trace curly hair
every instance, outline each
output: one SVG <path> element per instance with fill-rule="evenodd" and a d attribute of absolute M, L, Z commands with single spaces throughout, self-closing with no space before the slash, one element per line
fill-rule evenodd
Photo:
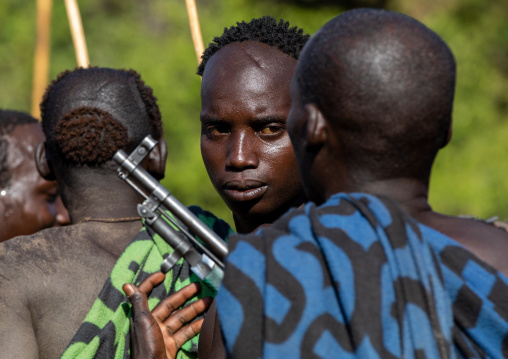
<path fill-rule="evenodd" d="M 10 168 L 9 168 L 7 163 L 9 150 L 9 143 L 7 137 L 13 132 L 15 128 L 21 125 L 32 124 L 38 124 L 38 120 L 23 112 L 8 110 L 0 110 L 0 188 L 5 188 L 9 186 L 11 178 Z"/>
<path fill-rule="evenodd" d="M 108 113 L 99 109 L 93 109 L 81 107 L 65 115 L 61 121 L 57 124 L 56 131 L 56 140 L 60 147 L 64 156 L 69 160 L 81 165 L 86 164 L 86 165 L 101 164 L 106 162 L 111 159 L 117 150 L 126 146 L 128 136 L 125 127 Z"/>
<path fill-rule="evenodd" d="M 115 152 L 121 148 L 131 152 L 146 135 L 150 134 L 157 139 L 162 138 L 162 125 L 160 112 L 151 88 L 145 85 L 137 71 L 92 67 L 90 68 L 77 68 L 72 71 L 64 71 L 48 86 L 40 105 L 43 129 L 45 133 L 47 148 L 67 163 L 81 166 L 98 167 L 111 160 Z"/>
<path fill-rule="evenodd" d="M 224 47 L 232 43 L 246 41 L 257 41 L 279 49 L 284 53 L 298 60 L 298 58 L 303 47 L 310 37 L 310 35 L 304 33 L 303 29 L 295 27 L 289 27 L 290 23 L 281 19 L 277 23 L 276 19 L 270 16 L 265 16 L 258 19 L 253 19 L 249 22 L 237 22 L 237 25 L 229 28 L 225 28 L 222 36 L 213 38 L 213 41 L 204 52 L 202 56 L 202 61 L 198 67 L 197 74 L 202 76 L 208 61 L 215 53 Z"/>

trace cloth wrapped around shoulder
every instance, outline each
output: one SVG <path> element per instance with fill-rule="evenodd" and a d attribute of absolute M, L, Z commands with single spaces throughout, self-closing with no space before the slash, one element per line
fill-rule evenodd
<path fill-rule="evenodd" d="M 390 200 L 363 194 L 337 194 L 319 208 L 311 203 L 286 215 L 271 226 L 245 237 L 232 237 L 229 242 L 230 254 L 227 261 L 225 277 L 217 297 L 217 306 L 228 353 L 237 358 L 508 358 L 508 279 L 448 237 L 416 222 Z"/>
<path fill-rule="evenodd" d="M 165 256 L 171 254 L 174 250 L 158 235 L 148 230 L 144 227 L 127 247 L 119 258 L 99 295 L 78 331 L 63 354 L 61 358 L 130 358 L 130 337 L 129 333 L 131 304 L 122 290 L 123 284 L 128 283 L 139 285 L 148 275 L 160 271 L 160 266 Z M 166 274 L 165 282 L 154 289 L 148 299 L 150 311 L 163 299 L 192 282 L 201 281 L 190 270 L 189 265 L 181 258 L 170 272 Z M 233 232 L 230 226 L 210 213 L 195 206 L 188 208 L 224 240 Z M 197 357 L 197 346 L 199 335 L 183 345 L 176 357 L 181 359 Z M 215 294 L 203 283 L 199 294 L 192 301 Z"/>

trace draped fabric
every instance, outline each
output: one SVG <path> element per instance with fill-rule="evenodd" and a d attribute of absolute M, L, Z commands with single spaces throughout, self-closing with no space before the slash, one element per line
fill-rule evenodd
<path fill-rule="evenodd" d="M 346 194 L 338 193 L 321 206 L 310 203 L 287 214 L 271 226 L 248 236 L 234 236 L 229 240 L 230 250 L 224 279 L 216 300 L 227 352 L 235 358 L 497 358 L 508 357 L 508 279 L 448 237 L 415 221 L 389 199 L 363 194 Z"/>
<path fill-rule="evenodd" d="M 78 331 L 63 354 L 62 358 L 113 358 L 117 359 L 130 357 L 130 337 L 129 332 L 131 307 L 130 303 L 122 289 L 123 284 L 130 283 L 138 285 L 150 274 L 160 271 L 160 266 L 164 258 L 172 253 L 173 249 L 157 234 L 144 228 L 142 229 L 120 256 L 104 286 Z M 190 270 L 189 265 L 181 258 L 170 272 L 166 274 L 165 281 L 154 289 L 149 297 L 148 303 L 151 310 L 163 299 L 192 282 L 200 281 Z M 194 206 L 190 210 L 225 240 L 232 230 L 227 223 L 219 219 L 212 214 Z M 184 344 L 178 353 L 176 358 L 196 358 L 199 335 Z M 191 301 L 216 294 L 207 286 L 202 283 L 200 292 Z"/>

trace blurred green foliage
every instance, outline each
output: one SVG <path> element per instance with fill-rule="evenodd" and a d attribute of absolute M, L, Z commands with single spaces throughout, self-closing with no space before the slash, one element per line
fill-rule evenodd
<path fill-rule="evenodd" d="M 503 138 L 508 138 L 507 110 L 508 104 L 508 0 L 487 1 L 477 0 L 420 0 L 408 2 L 393 0 L 367 2 L 408 14 L 418 19 L 441 35 L 455 54 L 458 64 L 457 90 L 454 113 L 454 132 L 452 142 L 439 155 L 433 172 L 430 200 L 436 210 L 451 214 L 474 214 L 481 217 L 499 215 L 501 219 L 508 219 L 508 202 L 504 199 L 508 192 L 508 164 L 504 156 L 508 146 Z M 165 137 L 169 146 L 169 156 L 164 184 L 185 204 L 198 204 L 231 222 L 231 215 L 211 185 L 201 160 L 199 145 L 200 79 L 195 73 L 197 64 L 191 39 L 184 0 L 88 0 L 79 2 L 92 65 L 136 69 L 158 97 L 164 121 Z M 36 37 L 35 18 L 36 0 L 2 0 L 0 7 L 0 107 L 30 111 L 33 58 Z M 239 21 L 267 15 L 285 19 L 313 34 L 323 24 L 344 10 L 366 2 L 343 1 L 196 0 L 205 46 L 228 27 Z M 63 0 L 53 0 L 50 79 L 54 79 L 59 72 L 74 67 L 76 63 Z"/>

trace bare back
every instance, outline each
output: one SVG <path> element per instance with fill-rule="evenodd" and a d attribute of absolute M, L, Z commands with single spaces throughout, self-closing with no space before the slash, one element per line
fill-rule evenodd
<path fill-rule="evenodd" d="M 66 227 L 51 228 L 27 237 L 19 237 L 0 244 L 0 336 L 2 344 L 0 358 L 55 358 L 60 356 L 79 327 L 95 300 L 120 254 L 141 228 L 141 221 L 127 223 L 109 223 L 87 222 Z"/>

